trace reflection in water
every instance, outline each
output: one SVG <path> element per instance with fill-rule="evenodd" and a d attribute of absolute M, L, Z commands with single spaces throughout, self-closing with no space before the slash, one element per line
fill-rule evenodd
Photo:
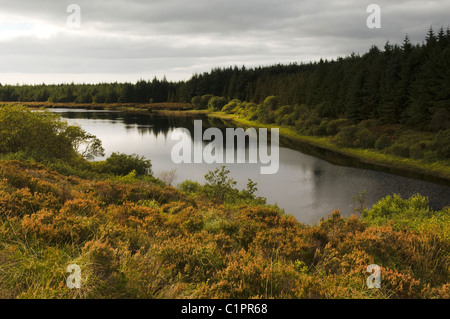
<path fill-rule="evenodd" d="M 276 203 L 288 213 L 294 215 L 299 221 L 310 224 L 317 223 L 321 217 L 326 217 L 335 209 L 339 209 L 343 215 L 351 215 L 352 197 L 363 190 L 367 191 L 367 204 L 371 206 L 384 196 L 396 193 L 406 198 L 416 193 L 428 196 L 433 207 L 440 208 L 450 204 L 450 187 L 363 168 L 356 168 L 342 165 L 357 166 L 362 165 L 327 151 L 320 150 L 285 139 L 280 139 L 280 167 L 278 173 L 273 175 L 260 175 L 260 164 L 226 164 L 232 176 L 238 183 L 238 188 L 244 188 L 249 178 L 258 183 L 258 195 L 266 197 L 271 205 Z M 188 179 L 203 183 L 205 173 L 223 164 L 174 164 L 170 158 L 171 149 L 178 141 L 171 141 L 171 133 L 178 128 L 187 128 L 193 137 L 194 117 L 164 117 L 109 111 L 96 111 L 61 109 L 53 109 L 70 123 L 77 123 L 90 133 L 95 135 L 102 140 L 107 157 L 113 152 L 136 153 L 152 160 L 153 168 L 156 175 L 164 171 L 176 169 L 176 184 Z M 223 130 L 227 127 L 233 127 L 228 122 L 196 116 L 195 119 L 202 119 L 204 128 L 217 127 Z M 327 161 L 314 157 L 319 156 Z"/>

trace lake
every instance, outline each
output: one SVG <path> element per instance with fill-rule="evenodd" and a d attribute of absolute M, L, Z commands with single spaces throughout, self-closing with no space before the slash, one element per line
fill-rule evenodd
<path fill-rule="evenodd" d="M 281 137 L 279 153 L 279 171 L 272 175 L 260 175 L 260 164 L 226 164 L 231 176 L 237 181 L 237 187 L 241 189 L 245 187 L 249 178 L 257 183 L 258 191 L 256 195 L 266 197 L 269 204 L 276 204 L 301 222 L 308 224 L 318 223 L 322 217 L 327 217 L 334 209 L 338 209 L 344 217 L 352 214 L 353 197 L 365 190 L 367 198 L 366 204 L 370 207 L 383 197 L 396 193 L 406 198 L 418 193 L 428 197 L 433 208 L 438 209 L 450 204 L 450 186 L 388 173 L 368 168 L 374 168 L 350 159 L 286 139 Z M 157 176 L 162 172 L 176 169 L 175 185 L 187 179 L 204 183 L 204 175 L 208 172 L 224 164 L 175 164 L 171 158 L 171 149 L 178 142 L 171 140 L 171 133 L 182 128 L 188 128 L 193 138 L 194 119 L 202 119 L 204 129 L 215 126 L 222 130 L 233 125 L 220 120 L 197 116 L 166 116 L 105 110 L 52 109 L 70 124 L 78 124 L 86 131 L 97 136 L 102 141 L 106 157 L 113 152 L 142 155 L 151 160 L 153 172 Z"/>

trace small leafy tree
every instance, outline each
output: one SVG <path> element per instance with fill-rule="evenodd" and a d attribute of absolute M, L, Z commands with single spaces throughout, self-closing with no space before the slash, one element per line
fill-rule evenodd
<path fill-rule="evenodd" d="M 222 108 L 222 112 L 228 113 L 228 114 L 236 112 L 234 110 L 240 106 L 241 102 L 241 101 L 237 99 L 234 99 L 228 103 Z"/>
<path fill-rule="evenodd" d="M 194 109 L 200 109 L 201 107 L 201 98 L 200 96 L 196 96 L 191 99 L 191 103 Z"/>
<path fill-rule="evenodd" d="M 213 171 L 209 171 L 205 176 L 207 182 L 204 187 L 205 193 L 210 199 L 216 199 L 222 202 L 224 201 L 227 195 L 231 195 L 231 193 L 237 193 L 237 190 L 233 187 L 236 185 L 236 181 L 232 178 L 228 176 L 230 172 L 225 166 L 220 167 L 222 168 L 217 168 Z"/>
<path fill-rule="evenodd" d="M 279 97 L 275 96 L 269 96 L 264 100 L 263 104 L 266 109 L 266 111 L 271 112 L 276 110 L 280 105 L 280 101 Z"/>
<path fill-rule="evenodd" d="M 366 190 L 363 190 L 360 194 L 353 196 L 352 200 L 353 202 L 352 209 L 353 207 L 353 213 L 359 215 L 363 214 L 363 212 L 367 209 L 366 202 L 367 201 Z"/>
<path fill-rule="evenodd" d="M 258 108 L 258 121 L 259 121 L 263 123 L 274 123 L 276 118 L 276 114 L 275 112 L 280 105 L 280 102 L 278 97 L 274 96 L 268 96 L 264 101 Z"/>
<path fill-rule="evenodd" d="M 241 192 L 243 196 L 249 199 L 254 199 L 255 197 L 255 192 L 258 191 L 257 184 L 258 183 L 254 182 L 250 179 L 248 179 L 247 188 Z"/>
<path fill-rule="evenodd" d="M 183 191 L 181 192 L 194 193 L 198 193 L 201 188 L 202 190 L 202 186 L 197 182 L 196 182 L 189 180 L 185 180 L 185 181 L 181 183 L 177 186 L 179 190 Z"/>
<path fill-rule="evenodd" d="M 213 111 L 219 111 L 228 103 L 227 99 L 223 97 L 219 97 L 215 96 L 216 97 L 211 98 L 208 103 L 208 110 Z"/>
<path fill-rule="evenodd" d="M 266 204 L 265 198 L 255 196 L 255 193 L 258 189 L 257 184 L 250 179 L 248 181 L 246 189 L 240 191 L 235 187 L 236 181 L 229 176 L 230 171 L 225 168 L 223 165 L 220 169 L 218 168 L 213 171 L 209 171 L 205 176 L 207 183 L 202 188 L 203 193 L 209 198 L 220 202 L 226 202 L 230 204 L 238 204 L 249 203 L 257 205 L 260 204 Z"/>
<path fill-rule="evenodd" d="M 385 149 L 391 146 L 393 143 L 392 139 L 386 134 L 382 134 L 376 141 L 375 146 L 376 149 L 381 150 Z"/>
<path fill-rule="evenodd" d="M 338 133 L 334 139 L 334 140 L 337 144 L 345 146 L 354 147 L 357 145 L 357 140 L 358 126 L 354 125 L 350 126 L 348 126 L 341 128 L 340 132 Z"/>
<path fill-rule="evenodd" d="M 133 171 L 135 171 L 137 176 L 148 175 L 152 175 L 151 167 L 152 167 L 150 160 L 146 160 L 143 156 L 140 156 L 136 154 L 129 155 L 121 153 L 112 153 L 100 167 L 100 171 L 103 173 L 107 173 L 124 176 L 127 175 Z"/>
<path fill-rule="evenodd" d="M 215 96 L 211 94 L 207 94 L 202 96 L 201 95 L 199 102 L 199 108 L 202 109 L 207 109 L 208 107 L 209 101 Z"/>

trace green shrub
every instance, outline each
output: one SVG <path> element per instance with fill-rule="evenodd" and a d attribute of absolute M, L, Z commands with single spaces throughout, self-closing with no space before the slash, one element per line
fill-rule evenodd
<path fill-rule="evenodd" d="M 280 104 L 280 100 L 279 97 L 275 96 L 269 96 L 264 100 L 263 105 L 267 111 L 274 111 L 279 108 Z"/>
<path fill-rule="evenodd" d="M 226 197 L 232 196 L 237 194 L 238 192 L 234 186 L 236 185 L 236 181 L 232 178 L 228 176 L 230 172 L 223 165 L 220 169 L 218 168 L 213 171 L 209 171 L 205 176 L 207 182 L 204 186 L 204 190 L 206 195 L 212 200 L 216 199 L 221 202 L 225 201 Z"/>
<path fill-rule="evenodd" d="M 284 115 L 283 120 L 282 118 L 281 124 L 286 125 L 295 125 L 296 120 L 296 116 L 295 113 L 290 113 L 292 114 L 288 114 Z"/>
<path fill-rule="evenodd" d="M 192 104 L 194 109 L 201 109 L 201 97 L 197 96 L 196 96 L 191 99 L 191 104 Z"/>
<path fill-rule="evenodd" d="M 220 111 L 227 103 L 227 99 L 223 97 L 219 97 L 215 96 L 211 98 L 208 103 L 208 110 L 211 111 Z"/>
<path fill-rule="evenodd" d="M 389 147 L 388 152 L 394 155 L 403 157 L 408 158 L 410 154 L 409 147 L 409 145 L 405 143 L 402 143 L 398 141 L 392 145 L 393 146 Z"/>
<path fill-rule="evenodd" d="M 377 127 L 381 125 L 381 122 L 379 120 L 375 119 L 367 119 L 369 120 L 365 120 L 359 123 L 359 126 L 367 128 L 372 128 Z"/>
<path fill-rule="evenodd" d="M 417 143 L 411 146 L 410 147 L 409 152 L 410 157 L 414 159 L 419 159 L 424 158 L 426 150 L 426 144 L 424 143 Z"/>
<path fill-rule="evenodd" d="M 329 120 L 325 119 L 321 121 L 320 125 L 316 126 L 313 127 L 313 135 L 318 136 L 326 136 L 327 134 L 327 127 L 328 121 Z"/>
<path fill-rule="evenodd" d="M 334 139 L 334 142 L 340 145 L 346 146 L 353 147 L 357 145 L 357 138 L 356 134 L 357 134 L 359 130 L 358 126 L 354 125 L 350 125 L 352 126 L 346 126 L 341 128 L 339 133 L 338 133 Z"/>
<path fill-rule="evenodd" d="M 438 108 L 435 110 L 430 122 L 430 128 L 434 131 L 444 130 L 450 127 L 450 109 L 448 106 L 445 108 Z"/>
<path fill-rule="evenodd" d="M 350 126 L 341 126 L 339 133 L 336 136 L 334 140 L 337 144 L 352 147 L 373 148 L 375 144 L 376 140 L 375 136 L 371 131 L 364 127 L 361 127 L 357 125 L 352 125 Z"/>
<path fill-rule="evenodd" d="M 276 119 L 276 110 L 279 108 L 280 102 L 279 98 L 275 96 L 268 96 L 262 104 L 258 106 L 257 111 L 257 119 L 259 122 L 268 124 L 275 123 Z"/>
<path fill-rule="evenodd" d="M 56 114 L 48 111 L 38 112 L 32 112 L 25 107 L 21 106 L 2 106 L 0 109 L 0 153 L 13 153 L 22 152 L 33 158 L 40 160 L 50 160 L 59 159 L 67 161 L 72 161 L 76 158 L 82 156 L 88 159 L 103 155 L 103 150 L 100 140 L 94 136 L 87 133 L 78 126 L 70 126 Z"/>
<path fill-rule="evenodd" d="M 108 173 L 116 175 L 125 176 L 135 171 L 137 176 L 148 175 L 152 175 L 151 167 L 152 167 L 150 160 L 145 160 L 144 156 L 140 156 L 135 154 L 129 155 L 121 153 L 113 153 L 103 162 L 99 162 L 97 167 L 101 173 Z"/>
<path fill-rule="evenodd" d="M 289 116 L 294 112 L 294 108 L 290 105 L 286 105 L 281 107 L 275 111 L 275 117 L 276 117 L 275 121 L 277 124 L 286 125 L 290 125 L 290 118 Z"/>
<path fill-rule="evenodd" d="M 395 193 L 393 196 L 387 196 L 379 201 L 369 210 L 365 210 L 362 214 L 363 219 L 369 222 L 373 225 L 381 225 L 385 224 L 389 221 L 392 221 L 395 228 L 423 229 L 427 227 L 433 227 L 441 223 L 440 229 L 448 228 L 448 221 L 449 219 L 448 210 L 444 209 L 440 211 L 433 211 L 429 206 L 429 202 L 427 198 L 418 194 L 412 196 L 408 199 L 404 199 Z"/>
<path fill-rule="evenodd" d="M 387 148 L 390 147 L 393 143 L 392 139 L 387 135 L 385 134 L 383 134 L 376 140 L 375 144 L 375 148 L 379 150 L 382 150 Z"/>
<path fill-rule="evenodd" d="M 314 128 L 315 127 L 320 125 L 322 121 L 322 120 L 319 115 L 316 111 L 311 111 L 305 119 L 303 123 L 306 128 L 311 130 L 311 133 Z"/>
<path fill-rule="evenodd" d="M 251 106 L 253 107 L 250 107 L 247 113 L 247 119 L 251 121 L 254 121 L 258 119 L 258 110 L 256 106 Z"/>
<path fill-rule="evenodd" d="M 357 142 L 356 140 L 356 145 L 363 148 L 373 148 L 375 144 L 376 140 L 376 136 L 369 130 L 366 128 L 359 128 L 359 129 L 356 134 Z"/>
<path fill-rule="evenodd" d="M 431 146 L 432 148 L 438 156 L 445 158 L 450 158 L 450 129 L 446 129 L 448 130 L 442 130 L 438 132 L 434 138 Z"/>
<path fill-rule="evenodd" d="M 227 114 L 234 113 L 235 113 L 239 107 L 241 103 L 241 101 L 237 99 L 234 99 L 228 103 L 222 108 L 222 112 L 229 113 Z"/>
<path fill-rule="evenodd" d="M 268 112 L 264 106 L 265 105 L 260 105 L 257 110 L 257 119 L 260 123 L 271 124 L 269 123 L 274 123 L 275 119 L 275 115 L 274 112 Z"/>
<path fill-rule="evenodd" d="M 341 127 L 349 126 L 353 124 L 352 123 L 350 120 L 346 119 L 335 119 L 337 120 L 328 121 L 326 129 L 327 135 L 337 135 Z"/>
<path fill-rule="evenodd" d="M 202 96 L 201 96 L 199 104 L 199 108 L 202 109 L 207 109 L 208 107 L 209 101 L 215 96 L 211 94 L 207 94 Z"/>
<path fill-rule="evenodd" d="M 197 193 L 203 187 L 197 182 L 196 182 L 189 180 L 185 180 L 185 181 L 181 183 L 177 186 L 179 190 L 184 192 L 191 193 Z"/>

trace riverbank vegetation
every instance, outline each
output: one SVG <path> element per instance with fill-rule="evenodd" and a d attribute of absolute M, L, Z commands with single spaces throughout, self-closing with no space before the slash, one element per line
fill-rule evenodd
<path fill-rule="evenodd" d="M 262 104 L 248 103 L 235 99 L 225 104 L 220 108 L 210 107 L 211 111 L 222 111 L 223 113 L 236 115 L 240 118 L 250 121 L 255 121 L 259 123 L 293 128 L 298 134 L 306 136 L 331 137 L 329 140 L 335 144 L 346 147 L 379 150 L 385 153 L 406 158 L 423 159 L 430 161 L 450 159 L 450 129 L 440 130 L 436 133 L 417 130 L 400 124 L 393 125 L 385 124 L 376 119 L 369 119 L 359 122 L 355 122 L 345 118 L 336 119 L 322 118 L 318 117 L 315 110 L 310 110 L 304 105 L 296 106 L 286 105 L 281 107 L 278 96 L 268 96 Z"/>
<path fill-rule="evenodd" d="M 255 196 L 257 185 L 250 180 L 245 190 L 237 190 L 225 167 L 207 173 L 204 184 L 186 181 L 175 188 L 154 177 L 150 160 L 135 155 L 115 154 L 103 162 L 88 162 L 89 155 L 103 150 L 98 140 L 77 127 L 69 126 L 49 112 L 32 112 L 23 107 L 5 106 L 0 109 L 0 298 L 450 298 L 450 237 L 449 207 L 439 211 L 430 210 L 427 199 L 418 195 L 406 200 L 395 196 L 385 198 L 368 210 L 361 204 L 357 215 L 345 218 L 336 210 L 316 225 L 303 225 L 274 205 L 267 205 L 264 199 Z M 382 285 L 380 289 L 369 289 L 366 284 L 367 266 L 377 264 L 381 267 Z M 69 289 L 65 283 L 69 275 L 66 270 L 72 263 L 81 267 L 81 289 Z M 44 145 L 48 140 L 48 151 L 38 152 Z"/>
<path fill-rule="evenodd" d="M 418 176 L 433 177 L 445 183 L 450 180 L 450 167 L 449 146 L 450 129 L 442 130 L 437 133 L 420 131 L 400 125 L 386 125 L 376 120 L 368 120 L 356 124 L 346 119 L 323 120 L 318 124 L 292 125 L 283 124 L 277 121 L 273 122 L 267 121 L 267 116 L 271 116 L 270 111 L 263 111 L 267 102 L 277 97 L 267 97 L 265 102 L 258 105 L 240 101 L 235 99 L 223 106 L 222 110 L 216 111 L 209 110 L 205 111 L 208 116 L 232 122 L 236 125 L 251 127 L 279 128 L 281 135 L 295 141 L 299 141 L 346 156 L 357 159 L 362 162 L 384 168 L 396 173 L 413 173 Z M 234 105 L 230 110 L 229 104 Z"/>

